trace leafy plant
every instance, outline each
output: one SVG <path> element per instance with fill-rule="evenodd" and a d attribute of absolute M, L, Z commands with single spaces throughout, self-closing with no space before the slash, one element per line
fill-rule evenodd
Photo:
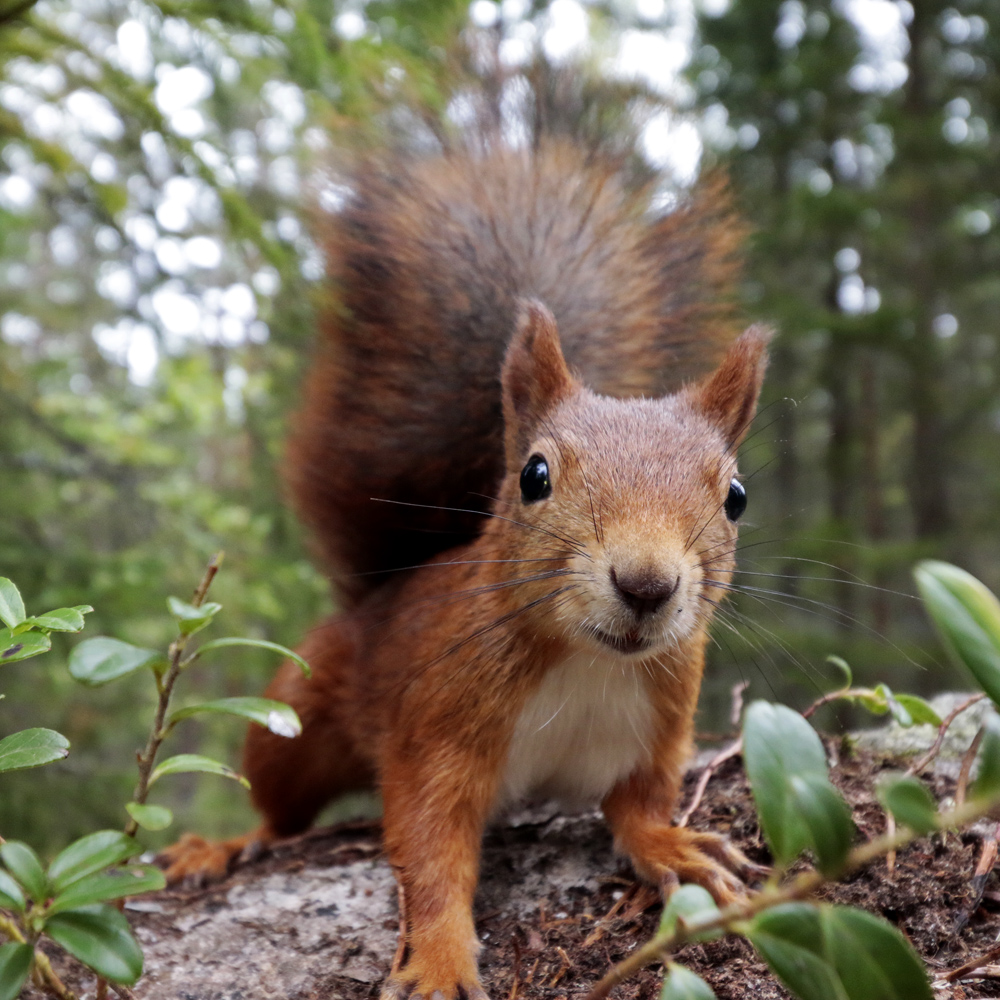
<path fill-rule="evenodd" d="M 745 936 L 789 991 L 802 1000 L 931 1000 L 932 992 L 923 964 L 904 936 L 884 919 L 855 908 L 815 902 L 811 897 L 823 883 L 857 869 L 922 835 L 959 827 L 990 811 L 1000 799 L 1000 722 L 995 717 L 986 723 L 970 749 L 979 748 L 979 772 L 966 801 L 942 814 L 927 786 L 911 773 L 883 778 L 877 790 L 878 799 L 895 821 L 887 835 L 852 847 L 856 832 L 847 803 L 830 781 L 822 742 L 805 717 L 787 707 L 758 701 L 748 707 L 743 726 L 742 751 L 763 835 L 774 860 L 774 872 L 761 892 L 720 911 L 707 891 L 688 884 L 677 889 L 665 907 L 657 935 L 611 971 L 591 991 L 585 1000 L 599 1000 L 635 971 L 655 961 L 664 961 L 681 945 L 730 933 Z M 914 571 L 926 606 L 950 653 L 965 666 L 996 705 L 1000 705 L 1000 601 L 976 579 L 953 565 L 924 561 Z M 942 721 L 921 698 L 894 695 L 884 684 L 874 689 L 855 689 L 849 667 L 840 661 L 846 680 L 844 687 L 824 697 L 809 709 L 838 698 L 849 698 L 881 714 L 890 712 L 903 726 L 925 721 L 939 726 L 941 736 L 955 714 Z M 710 1000 L 716 995 L 703 978 L 669 960 L 660 1000 Z M 816 865 L 791 876 L 788 872 L 807 851 Z"/>
<path fill-rule="evenodd" d="M 233 637 L 213 640 L 189 652 L 189 638 L 212 623 L 222 606 L 204 600 L 222 558 L 214 557 L 190 604 L 171 597 L 167 605 L 177 624 L 177 634 L 165 655 L 105 636 L 84 640 L 70 653 L 69 668 L 73 677 L 86 686 L 104 685 L 146 667 L 150 670 L 158 693 L 156 713 L 145 749 L 138 756 L 139 778 L 132 801 L 125 805 L 128 816 L 124 831 L 104 830 L 82 837 L 64 849 L 46 869 L 32 847 L 17 841 L 0 842 L 0 934 L 9 940 L 0 947 L 0 1000 L 14 1000 L 32 972 L 51 992 L 65 1000 L 73 996 L 56 975 L 38 944 L 43 936 L 51 939 L 105 980 L 132 985 L 142 973 L 142 952 L 115 900 L 165 887 L 164 873 L 154 867 L 129 862 L 144 850 L 134 835 L 139 829 L 161 830 L 173 821 L 168 808 L 146 803 L 150 788 L 163 776 L 186 772 L 212 773 L 234 779 L 249 788 L 247 780 L 222 763 L 200 755 L 179 754 L 156 763 L 161 744 L 182 720 L 200 714 L 223 714 L 247 719 L 287 738 L 298 735 L 302 728 L 294 711 L 283 703 L 261 698 L 231 698 L 190 705 L 170 712 L 171 697 L 180 674 L 210 650 L 236 645 L 260 646 L 294 659 L 308 673 L 308 665 L 293 652 L 274 643 Z M 20 593 L 10 580 L 0 577 L 0 618 L 6 626 L 0 637 L 8 661 L 24 659 L 50 649 L 49 631 L 80 631 L 89 606 L 60 609 L 32 618 L 26 616 Z M 0 771 L 37 766 L 66 757 L 70 744 L 60 733 L 45 729 L 28 729 L 0 739 Z"/>

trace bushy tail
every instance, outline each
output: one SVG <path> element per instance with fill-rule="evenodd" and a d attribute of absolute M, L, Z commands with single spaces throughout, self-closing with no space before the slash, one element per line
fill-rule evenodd
<path fill-rule="evenodd" d="M 474 537 L 503 472 L 499 371 L 521 296 L 541 299 L 556 316 L 566 358 L 593 390 L 614 396 L 660 395 L 711 369 L 738 331 L 733 300 L 742 230 L 732 215 L 724 184 L 716 178 L 680 195 L 672 211 L 656 211 L 654 183 L 636 182 L 620 156 L 585 151 L 569 140 L 537 139 L 529 151 L 496 144 L 432 155 L 390 154 L 365 158 L 349 178 L 344 208 L 324 219 L 322 235 L 329 261 L 332 299 L 321 320 L 318 348 L 290 441 L 286 471 L 294 503 L 314 535 L 344 604 L 356 603 L 393 573 Z"/>

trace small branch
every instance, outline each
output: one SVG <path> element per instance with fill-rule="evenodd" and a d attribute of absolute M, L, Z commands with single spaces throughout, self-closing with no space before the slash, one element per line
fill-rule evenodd
<path fill-rule="evenodd" d="M 44 953 L 37 949 L 34 953 L 35 966 L 41 974 L 45 987 L 61 1000 L 77 1000 L 76 995 L 65 986 L 52 968 L 48 958 Z"/>
<path fill-rule="evenodd" d="M 394 955 L 390 972 L 390 978 L 397 976 L 402 968 L 407 954 L 408 938 L 407 912 L 405 891 L 401 875 L 402 869 L 395 869 L 398 904 L 398 935 L 396 951 Z"/>
<path fill-rule="evenodd" d="M 981 903 L 989 875 L 995 865 L 998 855 L 998 838 L 1000 838 L 1000 823 L 994 829 L 991 835 L 984 840 L 979 859 L 972 878 L 971 885 L 973 896 L 971 902 L 964 907 L 955 922 L 953 934 L 958 935 L 965 927 Z"/>
<path fill-rule="evenodd" d="M 522 953 L 519 939 L 517 933 L 513 933 L 511 940 L 514 953 L 514 968 L 512 985 L 508 995 L 507 1000 L 517 1000 L 518 994 L 520 990 L 521 982 L 520 978 L 522 962 Z"/>
<path fill-rule="evenodd" d="M 15 943 L 22 944 L 26 939 L 16 924 L 12 921 L 0 914 L 0 934 L 5 936 Z"/>
<path fill-rule="evenodd" d="M 966 976 L 977 969 L 987 964 L 994 959 L 1000 956 L 1000 944 L 995 945 L 978 958 L 973 959 L 939 978 L 946 982 L 954 982 Z"/>
<path fill-rule="evenodd" d="M 689 925 L 680 920 L 675 931 L 657 935 L 608 972 L 582 1000 L 605 1000 L 613 988 L 642 968 L 655 962 L 663 961 L 665 954 L 706 932 L 719 930 L 731 932 L 763 910 L 813 895 L 817 889 L 831 880 L 816 870 L 808 870 L 796 876 L 783 887 L 768 887 L 746 900 L 727 907 L 711 920 L 692 921 Z M 891 836 L 884 835 L 854 848 L 850 853 L 840 874 L 844 875 L 863 867 L 892 850 L 907 844 L 921 836 L 905 828 Z M 996 802 L 972 801 L 940 815 L 937 823 L 938 829 L 949 829 L 963 826 L 994 809 Z"/>
<path fill-rule="evenodd" d="M 972 696 L 955 707 L 942 721 L 938 728 L 937 737 L 925 755 L 912 765 L 905 773 L 909 776 L 914 776 L 923 770 L 939 753 L 943 744 L 947 731 L 958 715 L 985 697 L 985 693 L 981 693 Z"/>
<path fill-rule="evenodd" d="M 984 735 L 984 728 L 980 727 L 963 757 L 956 785 L 955 798 L 956 805 L 962 805 L 965 801 L 968 782 L 972 766 Z"/>
<path fill-rule="evenodd" d="M 700 804 L 710 780 L 713 775 L 723 763 L 741 753 L 743 745 L 742 737 L 740 737 L 710 760 L 702 772 L 695 789 L 690 803 L 676 823 L 676 827 L 685 827 Z"/>
<path fill-rule="evenodd" d="M 169 661 L 168 669 L 159 684 L 159 699 L 153 724 L 145 749 L 138 757 L 139 778 L 132 800 L 141 805 L 145 803 L 148 794 L 149 780 L 158 751 L 166 735 L 164 724 L 173 689 L 183 665 L 185 648 L 189 637 L 180 635 L 171 644 L 168 651 Z M 200 607 L 222 562 L 223 553 L 219 552 L 211 558 L 201 581 L 195 591 L 192 601 L 194 607 Z M 123 831 L 132 837 L 138 829 L 138 823 L 131 817 Z"/>

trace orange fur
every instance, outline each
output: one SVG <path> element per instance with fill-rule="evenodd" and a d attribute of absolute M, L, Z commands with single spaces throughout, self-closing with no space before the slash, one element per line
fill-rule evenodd
<path fill-rule="evenodd" d="M 392 194 L 379 179 L 365 181 L 334 242 L 350 310 L 310 385 L 291 456 L 293 487 L 309 521 L 320 531 L 348 609 L 314 631 L 301 650 L 314 669 L 308 681 L 286 663 L 267 692 L 298 710 L 305 730 L 293 741 L 254 728 L 244 761 L 267 838 L 301 831 L 338 792 L 375 785 L 383 795 L 385 846 L 407 900 L 407 960 L 383 990 L 383 1000 L 482 1000 L 472 909 L 483 829 L 511 799 L 532 791 L 600 800 L 618 844 L 642 875 L 668 894 L 679 879 L 701 883 L 723 904 L 738 895 L 745 860 L 719 838 L 669 826 L 691 740 L 709 621 L 733 570 L 736 529 L 724 512 L 738 447 L 755 408 L 765 365 L 766 332 L 753 327 L 733 343 L 721 316 L 676 282 L 703 272 L 684 257 L 684 246 L 723 267 L 708 248 L 726 243 L 718 233 L 685 238 L 684 219 L 644 221 L 612 171 L 555 146 L 528 157 L 500 153 L 485 161 L 406 165 Z M 521 470 L 534 458 L 544 462 L 549 489 L 522 495 Z M 551 290 L 555 315 L 539 301 L 517 301 L 526 284 Z M 411 558 L 424 564 L 374 578 L 349 575 L 398 566 Z M 484 511 L 470 514 L 405 507 L 408 503 Z M 442 527 L 453 535 L 421 542 L 419 532 Z M 663 316 L 668 297 L 689 304 Z M 533 274 L 531 282 L 504 277 L 505 270 Z M 490 260 L 502 271 L 475 280 Z M 684 385 L 717 361 L 714 373 Z M 388 509 L 370 496 L 401 502 Z"/>

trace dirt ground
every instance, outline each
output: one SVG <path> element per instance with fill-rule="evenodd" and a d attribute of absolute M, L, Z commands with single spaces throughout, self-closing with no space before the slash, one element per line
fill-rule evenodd
<path fill-rule="evenodd" d="M 626 864 L 612 855 L 610 838 L 597 816 L 570 824 L 550 819 L 499 828 L 487 835 L 483 857 L 483 882 L 476 906 L 477 928 L 484 943 L 482 962 L 484 984 L 492 1000 L 553 1000 L 577 997 L 655 930 L 661 907 L 652 892 L 635 884 Z M 983 843 L 977 830 L 926 838 L 899 853 L 893 872 L 882 860 L 822 894 L 828 900 L 856 905 L 882 915 L 900 928 L 925 960 L 932 980 L 992 948 L 1000 931 L 1000 888 L 992 874 L 976 909 L 971 879 Z M 352 824 L 314 832 L 234 871 L 225 883 L 196 892 L 173 890 L 151 896 L 146 912 L 130 914 L 142 941 L 174 937 L 178 948 L 185 946 L 179 925 L 198 935 L 198 912 L 216 912 L 235 891 L 277 874 L 291 877 L 309 868 L 331 869 L 380 855 L 377 825 Z M 682 949 L 675 958 L 703 975 L 721 1000 L 759 1000 L 788 997 L 743 939 L 729 938 Z M 767 862 L 742 765 L 737 758 L 726 763 L 712 779 L 691 825 L 728 834 L 754 861 Z M 860 837 L 870 838 L 884 831 L 885 817 L 871 794 L 879 772 L 891 766 L 871 756 L 841 753 L 832 777 L 850 802 Z M 307 987 L 288 988 L 285 996 L 365 1000 L 378 996 L 378 969 L 367 982 L 337 973 L 347 959 L 331 957 L 329 974 Z M 578 850 L 582 838 L 589 840 L 586 864 L 595 866 L 592 877 L 561 891 L 545 892 L 547 867 L 555 871 L 564 852 Z M 246 1000 L 263 994 L 251 988 L 202 990 L 190 977 L 184 989 L 144 987 L 148 976 L 135 987 L 138 998 L 172 996 L 194 1000 Z M 988 966 L 974 977 L 935 991 L 948 1000 L 1000 996 L 1000 968 Z M 662 972 L 649 968 L 615 991 L 615 998 L 656 998 Z M 527 879 L 524 858 L 529 858 L 540 887 L 537 898 L 512 907 L 513 887 Z M 93 980 L 57 957 L 56 963 L 77 993 L 93 995 Z M 954 784 L 946 777 L 928 778 L 938 799 L 952 794 Z M 394 907 L 387 903 L 380 917 L 380 934 L 395 930 Z M 689 775 L 686 796 L 691 794 L 697 771 Z"/>

